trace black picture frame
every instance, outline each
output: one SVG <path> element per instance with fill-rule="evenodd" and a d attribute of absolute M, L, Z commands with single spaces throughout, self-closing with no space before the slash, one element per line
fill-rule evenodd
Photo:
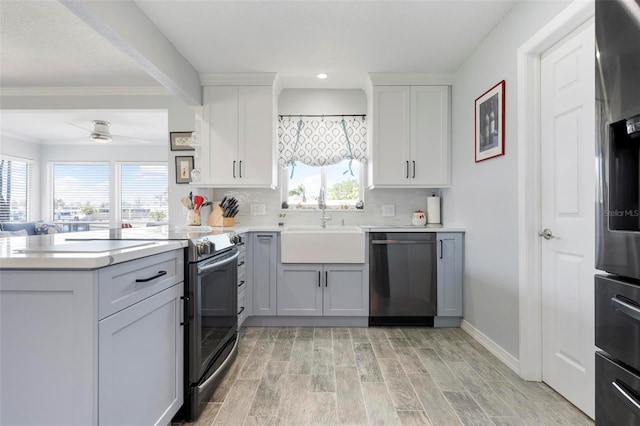
<path fill-rule="evenodd" d="M 176 184 L 186 184 L 191 182 L 191 172 L 194 167 L 194 156 L 175 156 L 175 162 Z"/>
<path fill-rule="evenodd" d="M 475 100 L 475 161 L 476 163 L 505 154 L 505 81 L 502 80 Z"/>
<path fill-rule="evenodd" d="M 170 132 L 170 147 L 171 151 L 175 151 L 196 150 L 191 144 L 191 140 L 192 142 L 191 136 L 193 132 Z"/>

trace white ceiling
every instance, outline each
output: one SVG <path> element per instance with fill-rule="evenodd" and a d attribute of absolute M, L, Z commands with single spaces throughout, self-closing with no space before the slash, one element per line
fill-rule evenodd
<path fill-rule="evenodd" d="M 454 73 L 518 0 L 419 0 L 415 1 L 393 0 L 380 1 L 280 0 L 236 1 L 210 0 L 138 0 L 134 3 L 141 9 L 198 73 L 277 72 L 283 87 L 335 88 L 360 87 L 369 72 L 387 72 Z M 158 87 L 159 83 L 142 70 L 138 63 L 120 51 L 57 1 L 0 0 L 0 88 L 80 87 Z M 162 127 L 166 144 L 166 118 L 151 112 L 139 114 L 129 111 L 109 117 L 97 111 L 48 112 L 50 119 L 43 113 L 16 112 L 8 115 L 5 110 L 0 112 L 2 134 L 15 134 L 44 143 L 82 137 L 69 121 L 90 129 L 93 119 L 111 121 L 113 134 L 139 135 L 137 127 L 147 126 L 144 137 L 154 140 L 161 139 L 156 130 Z M 321 81 L 314 77 L 320 71 L 329 73 L 329 79 Z M 153 122 L 154 116 L 163 121 Z"/>
<path fill-rule="evenodd" d="M 101 120 L 111 123 L 109 130 L 113 137 L 112 145 L 168 145 L 168 119 L 166 111 L 156 110 L 51 110 L 31 111 L 3 110 L 0 116 L 0 124 L 2 135 L 16 139 L 41 144 L 84 145 L 99 144 L 90 139 L 89 135 L 93 129 L 93 120 Z"/>

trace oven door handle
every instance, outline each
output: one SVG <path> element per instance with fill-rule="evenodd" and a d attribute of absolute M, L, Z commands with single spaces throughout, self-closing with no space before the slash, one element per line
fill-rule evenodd
<path fill-rule="evenodd" d="M 616 296 L 611 298 L 611 304 L 614 309 L 640 322 L 640 308 L 637 307 L 620 299 Z"/>
<path fill-rule="evenodd" d="M 214 269 L 235 261 L 239 256 L 239 252 L 237 252 L 232 256 L 227 258 L 221 261 L 219 261 L 213 262 L 203 267 L 198 267 L 197 271 L 198 275 L 200 275 L 212 269 Z"/>

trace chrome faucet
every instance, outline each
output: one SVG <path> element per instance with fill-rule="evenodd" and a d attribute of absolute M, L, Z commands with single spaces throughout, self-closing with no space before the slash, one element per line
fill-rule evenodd
<path fill-rule="evenodd" d="M 332 219 L 330 215 L 328 217 L 325 213 L 326 208 L 325 195 L 325 189 L 320 187 L 320 191 L 318 199 L 318 207 L 322 210 L 321 223 L 321 227 L 326 230 L 326 222 Z"/>

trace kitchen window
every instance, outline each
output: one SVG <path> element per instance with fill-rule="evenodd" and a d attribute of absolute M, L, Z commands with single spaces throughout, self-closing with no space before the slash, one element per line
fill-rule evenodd
<path fill-rule="evenodd" d="M 320 189 L 324 189 L 327 209 L 336 210 L 349 210 L 362 209 L 365 183 L 364 165 L 367 161 L 367 127 L 365 123 L 366 115 L 348 115 L 328 116 L 283 115 L 279 116 L 278 138 L 279 163 L 281 167 L 282 209 L 313 210 L 317 209 Z"/>
<path fill-rule="evenodd" d="M 29 220 L 30 216 L 30 200 L 32 188 L 32 163 L 26 160 L 3 157 L 0 160 L 0 222 L 25 222 Z"/>
<path fill-rule="evenodd" d="M 292 166 L 282 169 L 283 184 L 282 191 L 283 208 L 298 210 L 316 210 L 318 206 L 318 198 L 321 188 L 325 188 L 327 210 L 354 210 L 363 206 L 359 202 L 364 199 L 364 168 L 360 162 L 354 160 L 349 168 L 349 159 L 336 164 L 325 166 L 310 166 L 300 163 L 295 165 L 292 177 Z"/>
<path fill-rule="evenodd" d="M 50 186 L 52 220 L 63 228 L 65 232 L 121 227 L 145 226 L 149 225 L 164 224 L 168 223 L 168 166 L 166 162 L 150 163 L 140 163 L 118 162 L 112 163 L 101 162 L 97 163 L 50 163 Z"/>

